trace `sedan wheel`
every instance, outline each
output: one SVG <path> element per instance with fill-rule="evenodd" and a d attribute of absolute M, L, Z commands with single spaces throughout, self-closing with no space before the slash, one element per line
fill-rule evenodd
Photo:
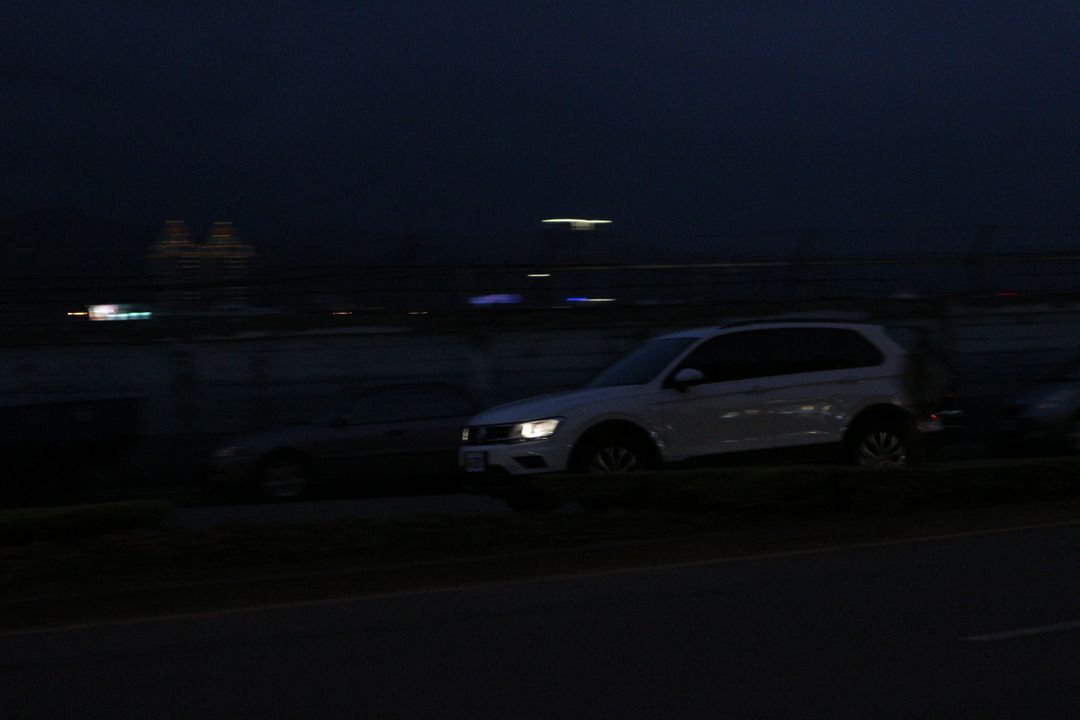
<path fill-rule="evenodd" d="M 889 430 L 878 429 L 867 433 L 863 437 L 856 450 L 856 463 L 862 466 L 905 465 L 908 460 L 906 444 L 900 436 Z"/>
<path fill-rule="evenodd" d="M 310 482 L 308 471 L 304 463 L 300 458 L 292 457 L 279 457 L 268 460 L 262 471 L 259 482 L 259 490 L 264 497 L 275 500 L 295 499 L 303 495 L 308 489 Z"/>

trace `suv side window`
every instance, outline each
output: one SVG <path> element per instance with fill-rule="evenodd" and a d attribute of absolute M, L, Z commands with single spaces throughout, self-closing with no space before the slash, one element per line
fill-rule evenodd
<path fill-rule="evenodd" d="M 791 328 L 772 331 L 774 336 L 775 374 L 790 374 L 866 367 L 880 365 L 884 358 L 881 352 L 856 331 L 836 328 Z"/>
<path fill-rule="evenodd" d="M 412 399 L 402 395 L 401 389 L 396 387 L 384 387 L 370 390 L 357 397 L 351 404 L 347 413 L 348 420 L 353 424 L 361 424 L 395 422 L 412 419 L 416 412 L 415 407 L 407 401 Z"/>
<path fill-rule="evenodd" d="M 705 374 L 705 383 L 731 381 L 766 376 L 774 374 L 769 338 L 772 331 L 749 331 L 723 335 L 709 340 L 690 353 L 678 368 L 694 368 Z"/>

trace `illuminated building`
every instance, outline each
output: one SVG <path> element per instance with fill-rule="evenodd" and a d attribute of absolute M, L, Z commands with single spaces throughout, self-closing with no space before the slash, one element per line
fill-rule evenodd
<path fill-rule="evenodd" d="M 199 246 L 193 241 L 191 230 L 183 220 L 167 220 L 149 250 L 149 256 L 152 276 L 157 287 L 158 302 L 164 307 L 175 308 L 198 304 L 201 300 L 201 254 Z"/>
<path fill-rule="evenodd" d="M 172 310 L 193 310 L 212 306 L 248 304 L 248 281 L 255 252 L 251 244 L 243 241 L 236 232 L 231 221 L 219 221 L 212 224 L 204 243 L 194 242 L 190 228 L 183 220 L 167 220 L 148 252 L 160 306 Z"/>
<path fill-rule="evenodd" d="M 611 220 L 576 218 L 544 218 L 544 239 L 548 266 L 557 269 L 556 275 L 549 283 L 548 293 L 552 304 L 563 304 L 565 298 L 584 296 L 609 296 L 607 286 L 611 281 L 610 273 L 591 268 L 609 266 L 614 263 L 616 254 L 615 236 L 610 233 Z M 566 272 L 565 268 L 577 268 L 572 272 Z M 533 273 L 540 277 L 546 273 Z M 577 303 L 566 300 L 572 305 Z"/>
<path fill-rule="evenodd" d="M 571 218 L 555 218 L 542 220 L 546 227 L 545 236 L 548 247 L 549 261 L 554 265 L 605 265 L 613 262 L 613 249 L 612 238 L 607 232 L 595 233 L 596 228 L 612 224 L 611 220 Z"/>
<path fill-rule="evenodd" d="M 247 283 L 255 253 L 252 245 L 241 240 L 231 221 L 216 221 L 210 228 L 207 241 L 202 247 L 203 277 L 206 284 L 206 298 L 211 304 L 226 305 L 247 305 L 249 300 Z"/>

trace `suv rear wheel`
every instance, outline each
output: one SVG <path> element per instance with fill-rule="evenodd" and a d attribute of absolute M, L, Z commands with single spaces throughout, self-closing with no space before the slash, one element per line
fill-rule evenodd
<path fill-rule="evenodd" d="M 849 461 L 861 466 L 895 466 L 908 464 L 914 460 L 914 431 L 896 420 L 877 420 L 860 424 L 850 435 L 847 451 Z"/>

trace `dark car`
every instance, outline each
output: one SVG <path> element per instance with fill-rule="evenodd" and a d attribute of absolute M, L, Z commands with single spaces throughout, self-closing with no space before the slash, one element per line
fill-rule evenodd
<path fill-rule="evenodd" d="M 1039 380 L 1033 389 L 1006 404 L 998 430 L 1005 440 L 1031 447 L 1080 453 L 1080 358 L 1076 358 Z"/>
<path fill-rule="evenodd" d="M 331 482 L 346 483 L 354 487 L 403 476 L 412 478 L 453 477 L 456 472 L 456 455 L 465 421 L 482 406 L 464 386 L 433 383 L 380 386 L 356 393 L 308 423 L 236 437 L 213 453 L 210 462 L 214 482 L 252 489 L 269 499 L 301 498 L 317 484 Z"/>

